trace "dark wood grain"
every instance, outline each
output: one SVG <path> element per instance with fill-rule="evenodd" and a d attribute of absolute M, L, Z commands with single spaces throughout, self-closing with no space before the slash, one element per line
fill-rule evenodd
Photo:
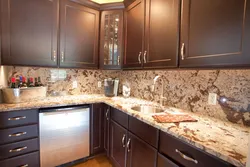
<path fill-rule="evenodd" d="M 180 45 L 185 44 L 184 55 L 184 60 L 180 60 L 180 67 L 234 67 L 240 66 L 242 67 L 250 65 L 250 50 L 249 46 L 250 40 L 250 2 L 245 0 L 213 0 L 209 1 L 191 0 L 185 0 L 183 3 L 181 30 L 181 40 Z"/>
<path fill-rule="evenodd" d="M 127 129 L 128 127 L 128 122 L 129 116 L 125 113 L 117 109 L 113 108 L 111 108 L 111 119 L 116 122 L 119 123 L 119 124 Z"/>
<path fill-rule="evenodd" d="M 130 6 L 126 9 L 125 16 L 125 50 L 123 62 L 123 68 L 128 69 L 138 69 L 142 68 L 142 64 L 143 58 L 142 60 L 144 49 L 143 45 L 144 39 L 144 28 L 145 16 L 144 18 L 145 12 L 145 4 L 144 0 L 138 0 L 129 5 Z M 139 62 L 138 58 L 139 59 L 141 60 Z M 141 55 L 140 57 L 138 56 Z"/>
<path fill-rule="evenodd" d="M 145 47 L 144 51 L 146 60 L 143 64 L 144 68 L 172 68 L 178 66 L 178 57 L 179 35 L 179 24 L 180 4 L 180 0 L 147 0 L 146 3 L 146 16 L 145 39 L 145 44 L 144 42 Z"/>
<path fill-rule="evenodd" d="M 98 50 L 99 28 L 99 11 L 86 7 L 78 3 L 73 2 L 69 0 L 62 0 L 60 6 L 60 67 L 86 68 L 98 68 Z"/>
<path fill-rule="evenodd" d="M 162 132 L 160 132 L 159 151 L 161 153 L 166 155 L 176 161 L 180 164 L 187 167 L 233 167 L 233 165 L 223 161 L 218 158 L 206 153 L 203 151 L 190 145 L 190 144 L 184 142 L 166 133 Z M 180 156 L 176 151 L 176 149 L 180 151 L 184 154 L 193 159 L 198 161 L 198 163 L 197 164 L 191 161 L 189 161 Z"/>
<path fill-rule="evenodd" d="M 15 65 L 44 66 L 57 67 L 57 38 L 58 24 L 59 0 L 2 0 L 1 3 L 1 18 L 2 22 L 1 26 L 2 32 L 2 64 L 7 65 Z"/>
<path fill-rule="evenodd" d="M 156 167 L 157 154 L 157 150 L 148 144 L 137 137 L 131 133 L 129 133 L 128 140 L 130 140 L 130 144 L 129 144 L 127 149 L 128 153 L 127 163 L 127 167 L 140 167 L 138 166 L 145 167 Z"/>
<path fill-rule="evenodd" d="M 157 167 L 180 167 L 180 166 L 176 164 L 164 156 L 162 154 L 158 153 L 157 163 Z"/>
<path fill-rule="evenodd" d="M 38 110 L 34 109 L 30 110 L 24 110 L 18 111 L 4 112 L 0 113 L 0 129 L 3 128 L 7 128 L 12 127 L 25 125 L 32 124 L 37 124 L 38 122 Z"/>
<path fill-rule="evenodd" d="M 129 131 L 131 132 L 152 146 L 156 148 L 158 148 L 158 142 L 159 130 L 139 120 L 138 119 L 131 116 L 129 118 Z"/>
<path fill-rule="evenodd" d="M 110 158 L 111 160 L 115 166 L 116 167 L 126 167 L 126 147 L 122 142 L 123 136 L 124 138 L 124 144 L 126 144 L 127 138 L 127 130 L 118 124 L 111 120 L 110 125 Z"/>

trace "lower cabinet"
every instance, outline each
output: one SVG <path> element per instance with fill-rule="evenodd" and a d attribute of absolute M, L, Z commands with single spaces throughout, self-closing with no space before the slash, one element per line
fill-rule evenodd
<path fill-rule="evenodd" d="M 110 106 L 109 106 L 105 104 L 104 105 L 103 107 L 104 111 L 104 115 L 105 113 L 104 118 L 104 148 L 106 152 L 106 154 L 109 158 L 110 153 L 109 140 L 110 134 L 109 136 L 110 130 Z"/>
<path fill-rule="evenodd" d="M 157 167 L 180 167 L 180 166 L 174 163 L 164 156 L 159 153 L 158 154 L 157 163 Z"/>

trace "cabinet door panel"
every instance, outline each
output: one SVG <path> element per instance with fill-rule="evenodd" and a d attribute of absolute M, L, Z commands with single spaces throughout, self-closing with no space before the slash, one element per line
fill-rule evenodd
<path fill-rule="evenodd" d="M 137 167 L 141 166 L 146 167 L 154 167 L 156 166 L 157 154 L 157 150 L 137 137 L 131 133 L 129 133 L 128 141 L 129 143 L 127 146 L 128 155 L 127 162 L 127 167 Z"/>
<path fill-rule="evenodd" d="M 154 68 L 177 67 L 178 54 L 179 30 L 179 22 L 180 4 L 180 0 L 148 0 L 147 3 L 147 15 L 148 13 L 146 24 L 146 36 L 145 45 L 147 53 L 145 53 L 144 68 Z"/>
<path fill-rule="evenodd" d="M 105 104 L 103 104 L 104 106 L 104 114 L 105 112 L 104 121 L 104 148 L 106 151 L 107 156 L 109 157 L 110 147 L 109 148 L 110 143 L 109 145 L 110 135 L 109 137 L 110 129 L 109 131 L 110 125 L 110 106 L 109 106 Z"/>
<path fill-rule="evenodd" d="M 85 7 L 77 3 L 73 2 L 69 0 L 63 0 L 61 4 L 60 21 L 61 19 L 60 30 L 60 67 L 73 67 L 94 68 L 98 68 L 97 60 L 98 62 L 98 43 L 99 21 L 99 11 Z"/>
<path fill-rule="evenodd" d="M 115 164 L 116 167 L 124 167 L 126 166 L 125 162 L 126 144 L 127 134 L 127 130 L 113 121 L 111 119 L 110 128 L 110 157 L 111 161 Z"/>
<path fill-rule="evenodd" d="M 182 60 L 180 60 L 180 66 L 185 67 L 222 66 L 250 66 L 250 48 L 247 46 L 250 41 L 250 2 L 243 0 L 212 0 L 208 1 L 192 0 L 184 0 L 183 5 L 181 29 L 181 41 L 180 55 Z M 184 51 L 181 51 L 182 47 Z"/>
<path fill-rule="evenodd" d="M 124 64 L 124 68 L 141 68 L 142 66 L 143 47 L 144 37 L 144 15 L 145 7 L 144 0 L 138 0 L 131 4 L 127 9 L 125 16 L 125 21 L 126 19 L 125 26 L 125 47 Z"/>
<path fill-rule="evenodd" d="M 5 65 L 25 65 L 48 66 L 57 66 L 57 37 L 58 23 L 59 1 L 57 0 L 1 0 L 2 20 L 2 63 Z"/>

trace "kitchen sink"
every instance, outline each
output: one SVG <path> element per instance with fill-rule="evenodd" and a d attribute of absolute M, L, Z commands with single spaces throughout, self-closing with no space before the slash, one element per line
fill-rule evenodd
<path fill-rule="evenodd" d="M 130 108 L 133 110 L 138 112 L 147 113 L 160 113 L 165 111 L 159 107 L 144 105 L 141 106 L 137 106 Z"/>

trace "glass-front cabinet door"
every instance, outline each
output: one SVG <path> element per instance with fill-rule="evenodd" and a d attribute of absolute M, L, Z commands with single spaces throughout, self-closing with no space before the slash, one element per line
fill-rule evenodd
<path fill-rule="evenodd" d="M 123 23 L 123 10 L 114 10 L 110 11 L 103 11 L 102 13 L 101 20 L 100 49 L 100 68 L 103 69 L 121 69 L 122 59 L 122 51 Z"/>

